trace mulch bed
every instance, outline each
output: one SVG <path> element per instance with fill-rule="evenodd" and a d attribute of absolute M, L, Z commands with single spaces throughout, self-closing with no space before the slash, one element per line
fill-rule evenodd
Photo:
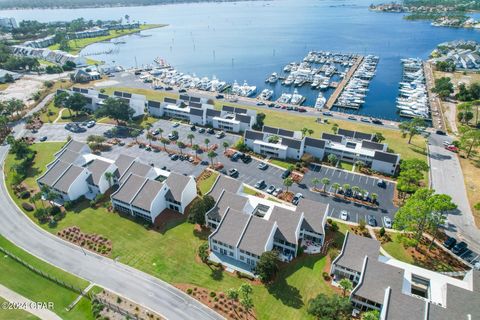
<path fill-rule="evenodd" d="M 249 319 L 257 319 L 253 310 L 248 313 L 246 312 L 238 301 L 234 301 L 227 299 L 226 294 L 222 292 L 217 292 L 208 290 L 204 288 L 191 285 L 187 284 L 175 284 L 175 287 L 185 292 L 194 298 L 222 315 L 228 319 L 233 319 L 237 320 L 242 319 L 248 320 Z"/>
<path fill-rule="evenodd" d="M 108 291 L 104 290 L 100 293 L 96 294 L 96 296 L 105 306 L 104 310 L 102 310 L 100 314 L 106 319 L 115 320 L 121 320 L 126 319 L 126 317 L 113 309 L 118 307 L 122 310 L 126 311 L 132 315 L 135 315 L 138 319 L 153 320 L 163 320 L 164 318 L 148 309 L 145 308 L 140 305 L 133 302 Z M 105 301 L 113 306 L 110 309 L 105 303 Z"/>
<path fill-rule="evenodd" d="M 109 256 L 112 251 L 112 242 L 106 238 L 100 235 L 94 234 L 89 234 L 81 232 L 79 227 L 74 226 L 70 227 L 58 232 L 57 235 L 63 239 L 73 243 L 91 251 L 104 256 Z"/>

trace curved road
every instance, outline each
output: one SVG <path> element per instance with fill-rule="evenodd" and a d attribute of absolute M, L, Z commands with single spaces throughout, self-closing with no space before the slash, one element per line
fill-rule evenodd
<path fill-rule="evenodd" d="M 209 320 L 223 319 L 223 317 L 174 287 L 152 276 L 117 262 L 111 259 L 102 257 L 84 250 L 57 237 L 48 233 L 34 224 L 13 202 L 6 189 L 3 171 L 3 162 L 8 151 L 8 147 L 0 145 L 0 163 L 2 167 L 0 185 L 0 233 L 15 244 L 34 255 L 58 267 L 136 302 L 158 313 L 167 319 L 198 320 L 204 319 Z"/>

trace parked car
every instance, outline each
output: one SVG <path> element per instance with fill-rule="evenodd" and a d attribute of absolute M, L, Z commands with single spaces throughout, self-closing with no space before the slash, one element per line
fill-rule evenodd
<path fill-rule="evenodd" d="M 265 103 L 261 101 L 260 101 L 255 104 L 258 106 L 265 106 Z"/>
<path fill-rule="evenodd" d="M 86 125 L 88 127 L 86 128 L 91 128 L 95 126 L 96 122 L 93 120 L 89 121 L 88 121 Z"/>
<path fill-rule="evenodd" d="M 349 218 L 349 213 L 345 210 L 341 210 L 340 215 L 340 219 L 345 220 L 343 221 L 347 221 Z"/>
<path fill-rule="evenodd" d="M 171 160 L 175 161 L 179 159 L 179 156 L 176 154 L 172 154 L 170 157 Z"/>
<path fill-rule="evenodd" d="M 206 131 L 205 128 L 201 128 L 197 131 L 200 133 L 204 133 Z"/>
<path fill-rule="evenodd" d="M 172 132 L 173 133 L 168 134 L 168 139 L 171 140 L 176 140 L 178 139 L 178 135 Z"/>
<path fill-rule="evenodd" d="M 252 157 L 249 155 L 245 155 L 242 159 L 242 160 L 244 163 L 248 163 L 252 161 Z"/>
<path fill-rule="evenodd" d="M 243 153 L 239 152 L 235 152 L 231 158 L 231 161 L 238 161 L 238 159 L 242 159 L 244 157 Z"/>
<path fill-rule="evenodd" d="M 436 134 L 441 135 L 446 135 L 446 133 L 442 130 L 436 130 Z"/>
<path fill-rule="evenodd" d="M 308 111 L 304 108 L 298 108 L 297 111 L 303 113 Z"/>
<path fill-rule="evenodd" d="M 41 142 L 43 142 L 47 140 L 47 136 L 43 136 L 38 140 Z"/>
<path fill-rule="evenodd" d="M 455 245 L 456 245 L 457 241 L 456 239 L 452 237 L 449 237 L 443 242 L 443 246 L 446 248 L 451 250 Z"/>
<path fill-rule="evenodd" d="M 370 123 L 371 122 L 370 119 L 362 117 L 360 120 L 361 122 Z"/>
<path fill-rule="evenodd" d="M 383 122 L 381 120 L 377 119 L 374 119 L 373 118 L 372 123 L 380 125 L 383 125 Z"/>
<path fill-rule="evenodd" d="M 387 187 L 386 186 L 386 182 L 382 179 L 379 179 L 377 182 L 377 186 L 383 188 Z"/>
<path fill-rule="evenodd" d="M 224 137 L 225 135 L 226 134 L 222 131 L 219 131 L 218 133 L 217 131 L 216 138 L 220 139 Z"/>
<path fill-rule="evenodd" d="M 332 113 L 328 111 L 325 111 L 321 113 L 325 116 L 333 116 L 333 114 Z"/>
<path fill-rule="evenodd" d="M 445 140 L 444 142 L 443 140 L 443 145 L 446 147 L 451 145 L 452 143 L 449 141 Z"/>
<path fill-rule="evenodd" d="M 274 185 L 270 185 L 266 190 L 267 193 L 269 194 L 273 194 L 273 193 L 275 190 L 276 189 Z"/>
<path fill-rule="evenodd" d="M 391 221 L 390 217 L 385 216 L 383 217 L 384 227 L 387 228 L 391 229 L 392 227 L 392 219 Z"/>
<path fill-rule="evenodd" d="M 220 94 L 219 94 L 214 97 L 217 99 L 223 99 L 224 97 L 224 95 Z"/>
<path fill-rule="evenodd" d="M 205 160 L 203 160 L 199 163 L 202 165 L 209 165 L 209 162 Z"/>
<path fill-rule="evenodd" d="M 460 255 L 466 251 L 468 246 L 464 241 L 458 243 L 453 247 L 452 252 L 457 255 Z"/>
<path fill-rule="evenodd" d="M 182 89 L 184 88 L 181 89 L 177 92 L 181 93 L 185 93 L 186 91 L 186 89 Z"/>
<path fill-rule="evenodd" d="M 178 122 L 174 122 L 172 126 L 175 128 L 179 126 L 181 124 Z"/>
<path fill-rule="evenodd" d="M 254 186 L 255 188 L 260 189 L 264 189 L 266 186 L 266 184 L 264 180 L 259 180 Z"/>
<path fill-rule="evenodd" d="M 283 190 L 280 188 L 276 188 L 272 194 L 273 196 L 277 197 L 281 194 Z"/>
<path fill-rule="evenodd" d="M 258 169 L 262 170 L 266 170 L 268 168 L 268 164 L 261 162 L 260 162 L 257 167 Z"/>
<path fill-rule="evenodd" d="M 455 152 L 455 153 L 459 151 L 459 150 L 456 146 L 452 145 L 450 145 L 444 148 L 450 151 Z"/>
<path fill-rule="evenodd" d="M 228 170 L 228 174 L 229 176 L 234 178 L 239 176 L 239 173 L 237 169 L 236 168 L 232 168 Z"/>
<path fill-rule="evenodd" d="M 354 116 L 348 116 L 348 119 L 351 120 L 355 121 L 358 119 Z"/>
<path fill-rule="evenodd" d="M 295 195 L 292 200 L 292 204 L 297 205 L 298 205 L 299 202 L 302 197 L 303 199 L 303 195 L 302 193 L 299 193 L 295 194 Z"/>
<path fill-rule="evenodd" d="M 152 131 L 152 133 L 155 137 L 156 136 L 160 134 L 160 130 L 158 129 L 156 129 Z"/>
<path fill-rule="evenodd" d="M 194 125 L 193 124 L 190 128 L 191 131 L 196 131 L 196 126 Z"/>
<path fill-rule="evenodd" d="M 208 130 L 207 128 L 207 133 L 210 134 L 215 134 L 215 130 L 213 128 L 209 128 Z"/>
<path fill-rule="evenodd" d="M 374 216 L 372 215 L 368 215 L 367 218 L 367 222 L 369 226 L 375 227 L 377 226 L 377 222 Z"/>
<path fill-rule="evenodd" d="M 287 169 L 287 170 L 284 171 L 281 176 L 283 180 L 284 179 L 285 179 L 290 176 L 291 172 L 291 171 Z"/>

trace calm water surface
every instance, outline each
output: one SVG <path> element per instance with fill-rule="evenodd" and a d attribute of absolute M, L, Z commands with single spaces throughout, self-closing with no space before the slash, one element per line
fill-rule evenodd
<path fill-rule="evenodd" d="M 241 83 L 245 80 L 258 87 L 258 92 L 265 86 L 264 79 L 273 72 L 281 72 L 285 64 L 294 61 L 300 61 L 311 50 L 325 50 L 349 53 L 374 54 L 380 57 L 377 73 L 371 84 L 365 105 L 358 113 L 396 120 L 395 104 L 401 73 L 400 59 L 408 57 L 426 58 L 439 42 L 457 39 L 470 39 L 480 41 L 480 31 L 476 30 L 432 27 L 427 21 L 414 22 L 402 20 L 402 14 L 369 12 L 368 8 L 372 0 L 344 1 L 278 0 L 268 2 L 211 3 L 139 7 L 87 9 L 23 10 L 0 12 L 2 16 L 14 16 L 17 20 L 32 19 L 43 21 L 65 20 L 81 17 L 88 19 L 117 19 L 127 14 L 134 20 L 150 23 L 167 23 L 167 27 L 142 32 L 144 37 L 136 35 L 123 37 L 126 44 L 116 45 L 120 48 L 115 54 L 94 56 L 93 58 L 128 66 L 151 64 L 154 58 L 160 56 L 182 72 L 211 77 L 214 75 L 223 80 L 231 82 L 235 80 Z M 307 97 L 307 104 L 312 106 L 318 93 L 305 86 L 298 91 Z M 101 43 L 92 45 L 84 49 L 83 53 L 103 51 L 113 45 Z M 293 89 L 276 85 L 275 90 L 276 96 Z"/>

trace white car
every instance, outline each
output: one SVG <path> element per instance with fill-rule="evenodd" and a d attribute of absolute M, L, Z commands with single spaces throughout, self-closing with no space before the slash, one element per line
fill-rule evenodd
<path fill-rule="evenodd" d="M 347 221 L 349 218 L 349 213 L 345 210 L 341 210 L 340 215 L 340 219 L 345 220 L 343 221 Z"/>
<path fill-rule="evenodd" d="M 389 217 L 385 216 L 384 215 L 383 220 L 385 228 L 387 228 L 391 229 L 392 227 L 392 221 Z"/>
<path fill-rule="evenodd" d="M 273 191 L 272 195 L 276 197 L 277 197 L 282 193 L 282 189 L 281 188 L 277 188 Z"/>
<path fill-rule="evenodd" d="M 179 122 L 174 122 L 173 125 L 174 128 L 178 127 L 180 124 Z"/>
<path fill-rule="evenodd" d="M 451 142 L 445 140 L 444 142 L 443 140 L 443 145 L 446 146 L 450 146 L 451 144 Z"/>

